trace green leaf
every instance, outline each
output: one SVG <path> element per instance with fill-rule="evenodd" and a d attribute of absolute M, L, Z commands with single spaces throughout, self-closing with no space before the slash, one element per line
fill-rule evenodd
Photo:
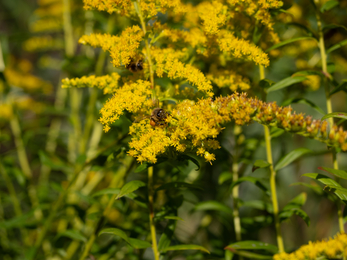
<path fill-rule="evenodd" d="M 136 173 L 140 172 L 148 168 L 149 167 L 151 167 L 147 164 L 149 163 L 143 163 L 139 165 L 135 170 Z"/>
<path fill-rule="evenodd" d="M 249 201 L 244 201 L 240 202 L 240 207 L 249 207 L 254 208 L 260 210 L 265 210 L 270 213 L 273 213 L 273 209 L 271 204 L 267 202 L 260 200 L 247 200 Z"/>
<path fill-rule="evenodd" d="M 245 251 L 239 251 L 234 249 L 230 252 L 232 252 L 241 256 L 243 256 L 250 259 L 259 259 L 268 260 L 272 260 L 273 258 L 272 256 L 268 256 L 264 255 L 251 252 Z M 232 249 L 227 249 L 230 250 Z"/>
<path fill-rule="evenodd" d="M 163 218 L 170 220 L 176 220 L 179 221 L 177 220 L 184 221 L 183 219 L 177 216 L 166 216 Z"/>
<path fill-rule="evenodd" d="M 194 208 L 194 210 L 199 211 L 211 210 L 222 211 L 231 214 L 233 214 L 233 210 L 225 205 L 219 202 L 215 201 L 205 201 L 197 204 Z"/>
<path fill-rule="evenodd" d="M 326 2 L 325 2 L 321 8 L 320 7 L 320 12 L 323 13 L 326 11 L 328 11 L 335 7 L 335 6 L 339 5 L 339 2 L 335 0 L 331 0 Z"/>
<path fill-rule="evenodd" d="M 133 247 L 137 249 L 142 249 L 152 247 L 152 246 L 149 242 L 137 239 L 131 238 L 129 238 L 129 244 Z"/>
<path fill-rule="evenodd" d="M 341 186 L 341 185 L 332 179 L 328 177 L 325 175 L 320 174 L 316 173 L 308 173 L 301 175 L 303 176 L 318 180 L 320 182 L 325 185 L 334 186 L 342 187 Z"/>
<path fill-rule="evenodd" d="M 207 253 L 210 254 L 210 252 L 205 248 L 201 246 L 197 245 L 187 244 L 189 245 L 180 245 L 170 246 L 164 249 L 163 252 L 171 251 L 184 250 L 199 250 Z"/>
<path fill-rule="evenodd" d="M 280 81 L 273 85 L 265 91 L 268 93 L 291 86 L 292 85 L 303 81 L 307 79 L 306 77 L 302 76 L 293 76 L 286 78 Z"/>
<path fill-rule="evenodd" d="M 347 39 L 344 40 L 336 44 L 331 47 L 326 51 L 327 53 L 328 54 L 332 52 L 333 51 L 334 51 L 347 44 Z"/>
<path fill-rule="evenodd" d="M 231 188 L 232 188 L 237 185 L 241 183 L 246 181 L 249 182 L 253 183 L 254 184 L 259 188 L 264 191 L 267 192 L 268 190 L 264 184 L 260 182 L 261 181 L 257 178 L 250 176 L 244 176 L 246 177 L 242 177 L 237 180 L 237 181 L 232 183 Z"/>
<path fill-rule="evenodd" d="M 296 182 L 298 183 L 293 183 L 289 186 L 294 186 L 299 185 L 304 186 L 310 188 L 315 192 L 318 194 L 322 195 L 324 193 L 320 186 L 316 185 L 318 184 L 313 185 L 306 183 L 300 182 Z"/>
<path fill-rule="evenodd" d="M 299 103 L 308 105 L 313 108 L 321 114 L 324 115 L 325 113 L 322 109 L 312 102 L 304 98 L 291 98 L 286 100 L 280 105 L 283 106 L 287 106 L 294 103 Z"/>
<path fill-rule="evenodd" d="M 119 188 L 106 188 L 104 189 L 96 192 L 91 196 L 93 197 L 109 194 L 119 194 L 121 189 Z"/>
<path fill-rule="evenodd" d="M 190 160 L 191 161 L 198 167 L 196 170 L 197 172 L 200 168 L 200 164 L 198 160 L 192 156 L 186 154 L 182 154 L 180 155 L 176 158 L 180 161 Z"/>
<path fill-rule="evenodd" d="M 340 91 L 342 91 L 347 92 L 347 80 L 343 80 L 339 85 L 330 92 L 329 96 L 330 96 Z"/>
<path fill-rule="evenodd" d="M 218 182 L 219 185 L 223 184 L 225 181 L 232 180 L 233 177 L 231 172 L 227 171 L 225 172 L 223 172 L 219 175 Z"/>
<path fill-rule="evenodd" d="M 275 127 L 272 127 L 270 133 L 271 138 L 275 138 L 279 136 L 280 136 L 285 133 L 285 130 Z"/>
<path fill-rule="evenodd" d="M 259 86 L 264 89 L 266 89 L 273 85 L 274 83 L 275 85 L 275 82 L 268 79 L 261 79 L 263 80 L 259 81 Z"/>
<path fill-rule="evenodd" d="M 299 148 L 290 152 L 279 160 L 274 169 L 277 171 L 283 168 L 288 165 L 292 162 L 304 155 L 310 153 L 312 153 L 312 151 L 306 148 Z"/>
<path fill-rule="evenodd" d="M 173 236 L 176 225 L 176 221 L 172 220 L 170 220 L 164 230 L 160 238 L 158 245 L 158 250 L 161 252 L 167 248 L 168 247 L 169 247 Z"/>
<path fill-rule="evenodd" d="M 287 205 L 292 205 L 303 206 L 305 203 L 307 199 L 307 194 L 304 192 L 301 193 L 289 202 Z"/>
<path fill-rule="evenodd" d="M 74 240 L 85 242 L 87 241 L 87 238 L 81 234 L 78 230 L 73 230 L 69 229 L 71 230 L 66 230 L 62 232 L 57 234 L 56 239 L 60 238 L 61 237 L 68 237 Z"/>
<path fill-rule="evenodd" d="M 318 169 L 323 170 L 342 179 L 343 179 L 347 180 L 347 173 L 346 171 L 334 169 L 326 167 L 318 167 Z"/>
<path fill-rule="evenodd" d="M 199 186 L 183 182 L 172 182 L 164 184 L 156 189 L 156 191 L 169 189 L 174 188 L 178 189 L 181 188 L 195 189 L 204 190 Z"/>
<path fill-rule="evenodd" d="M 296 38 L 293 38 L 279 43 L 274 45 L 266 50 L 265 52 L 268 52 L 274 49 L 281 47 L 290 43 L 302 40 L 307 40 L 311 39 L 317 41 L 315 38 L 311 37 L 300 37 Z"/>
<path fill-rule="evenodd" d="M 118 199 L 126 195 L 135 191 L 141 187 L 145 186 L 147 185 L 143 182 L 138 180 L 134 180 L 129 182 L 122 187 L 119 194 L 118 195 L 116 199 Z"/>
<path fill-rule="evenodd" d="M 331 29 L 334 29 L 339 28 L 343 29 L 347 31 L 347 28 L 345 26 L 336 24 L 330 24 L 323 27 L 323 32 L 325 32 Z"/>
<path fill-rule="evenodd" d="M 256 160 L 253 165 L 252 169 L 252 173 L 253 172 L 258 169 L 261 168 L 266 168 L 272 165 L 268 162 L 264 160 Z"/>
<path fill-rule="evenodd" d="M 100 236 L 102 234 L 110 234 L 118 236 L 125 240 L 128 244 L 137 249 L 151 247 L 151 244 L 145 241 L 139 240 L 140 239 L 129 238 L 125 233 L 125 232 L 119 229 L 115 228 L 108 228 L 101 230 L 98 235 Z"/>
<path fill-rule="evenodd" d="M 328 190 L 334 193 L 338 198 L 346 203 L 347 201 L 347 189 L 340 186 L 332 185 L 326 185 L 328 186 L 324 187 L 324 190 Z"/>
<path fill-rule="evenodd" d="M 347 113 L 341 112 L 332 112 L 334 113 L 330 113 L 322 117 L 321 120 L 324 120 L 332 117 L 335 118 L 347 119 Z"/>
<path fill-rule="evenodd" d="M 287 219 L 288 219 L 294 214 L 299 216 L 304 220 L 308 227 L 310 224 L 310 219 L 306 212 L 301 209 L 297 207 L 293 207 L 291 208 L 290 208 L 280 212 L 279 215 L 280 220 L 281 222 L 286 220 Z"/>
<path fill-rule="evenodd" d="M 229 245 L 224 249 L 229 249 L 234 250 L 232 249 L 239 250 L 250 250 L 248 249 L 255 250 L 265 250 L 272 253 L 276 253 L 278 252 L 278 248 L 274 245 L 258 241 L 257 241 L 247 240 L 249 241 L 245 241 L 237 242 Z"/>

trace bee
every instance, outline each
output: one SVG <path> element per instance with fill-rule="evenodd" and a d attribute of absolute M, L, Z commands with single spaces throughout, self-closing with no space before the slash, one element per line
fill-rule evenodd
<path fill-rule="evenodd" d="M 167 125 L 166 120 L 169 114 L 164 109 L 160 108 L 155 108 L 152 112 L 150 116 L 146 116 L 139 118 L 141 119 L 137 119 L 133 122 L 138 122 L 144 119 L 149 118 L 150 120 L 150 125 L 153 127 L 160 127 L 165 126 Z"/>
<path fill-rule="evenodd" d="M 132 72 L 134 73 L 139 71 L 143 70 L 143 62 L 142 58 L 132 58 L 131 57 L 130 62 L 127 66 L 126 64 L 126 69 L 127 69 Z"/>
<path fill-rule="evenodd" d="M 165 126 L 166 124 L 166 120 L 168 115 L 169 115 L 164 109 L 160 108 L 155 108 L 152 112 L 150 118 L 150 124 L 152 127 L 161 126 Z"/>

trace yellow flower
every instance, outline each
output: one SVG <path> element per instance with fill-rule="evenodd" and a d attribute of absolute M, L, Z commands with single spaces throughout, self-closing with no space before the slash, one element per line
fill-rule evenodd
<path fill-rule="evenodd" d="M 46 32 L 44 31 L 54 32 L 62 30 L 62 23 L 60 19 L 54 18 L 45 18 L 47 19 L 43 19 L 35 21 L 34 23 L 30 24 L 30 30 L 33 32 Z"/>
<path fill-rule="evenodd" d="M 10 85 L 21 88 L 27 91 L 31 92 L 41 90 L 45 93 L 49 93 L 52 91 L 53 87 L 50 82 L 45 81 L 37 77 L 32 75 L 29 73 L 23 73 L 10 68 L 6 68 L 4 72 L 5 76 L 5 77 Z"/>
<path fill-rule="evenodd" d="M 100 111 L 102 117 L 98 120 L 104 125 L 104 131 L 106 132 L 110 129 L 110 125 L 118 119 L 122 115 L 124 110 L 134 113 L 138 113 L 142 110 L 148 110 L 148 108 L 152 106 L 152 102 L 149 98 L 152 92 L 150 88 L 151 82 L 139 80 L 135 83 L 125 84 L 120 88 L 117 91 L 104 105 Z"/>
<path fill-rule="evenodd" d="M 114 36 L 107 34 L 97 34 L 85 35 L 80 38 L 79 43 L 88 44 L 94 47 L 101 47 L 105 51 L 109 51 L 112 58 L 112 62 L 115 66 L 128 65 L 131 59 L 137 55 L 137 50 L 143 37 L 143 33 L 139 26 L 135 25 L 124 30 L 120 36 Z"/>
<path fill-rule="evenodd" d="M 62 39 L 56 39 L 50 36 L 38 36 L 36 37 L 32 37 L 27 40 L 23 43 L 23 46 L 24 50 L 31 52 L 37 51 L 54 50 L 60 50 L 64 48 L 64 43 Z"/>
<path fill-rule="evenodd" d="M 131 11 L 133 9 L 133 5 L 131 1 L 132 0 L 84 0 L 84 8 L 87 10 L 97 9 L 99 11 L 106 11 L 111 14 L 115 12 L 124 15 L 128 15 Z"/>
<path fill-rule="evenodd" d="M 97 77 L 94 75 L 88 77 L 84 76 L 81 78 L 68 79 L 68 78 L 62 80 L 62 88 L 79 87 L 77 88 L 86 87 L 96 87 L 100 89 L 103 89 L 103 93 L 105 94 L 109 94 L 115 92 L 115 91 L 118 87 L 118 81 L 120 78 L 119 74 L 115 73 L 110 74 L 112 75 L 108 75 Z"/>
<path fill-rule="evenodd" d="M 10 120 L 13 115 L 13 112 L 12 105 L 7 103 L 0 103 L 0 119 Z"/>
<path fill-rule="evenodd" d="M 226 6 L 217 1 L 212 1 L 212 3 L 205 1 L 198 5 L 197 10 L 199 14 L 200 19 L 203 21 L 203 25 L 204 31 L 208 34 L 215 34 L 219 31 L 219 27 L 223 26 L 225 24 L 228 17 L 227 15 L 228 11 Z"/>
<path fill-rule="evenodd" d="M 301 247 L 296 251 L 292 253 L 288 254 L 286 253 L 282 253 L 274 255 L 273 260 L 288 260 L 295 259 L 299 260 L 324 258 L 325 259 L 338 258 L 347 257 L 347 250 L 345 250 L 347 247 L 347 235 L 344 233 L 338 234 L 332 239 L 314 242 L 309 242 L 308 244 Z"/>
<path fill-rule="evenodd" d="M 260 64 L 266 67 L 269 65 L 268 55 L 265 53 L 258 47 L 242 39 L 237 38 L 227 31 L 222 31 L 219 33 L 219 37 L 217 41 L 220 49 L 223 52 L 230 53 L 236 58 L 240 58 L 252 60 L 256 65 Z"/>

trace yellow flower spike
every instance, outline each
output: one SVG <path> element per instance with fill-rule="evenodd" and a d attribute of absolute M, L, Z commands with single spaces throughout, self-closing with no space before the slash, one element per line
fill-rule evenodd
<path fill-rule="evenodd" d="M 128 15 L 131 11 L 134 8 L 132 3 L 131 0 L 83 0 L 84 4 L 84 9 L 88 10 L 92 10 L 95 9 L 99 11 L 106 11 L 111 14 L 115 12 L 117 13 L 121 13 L 123 15 Z"/>
<path fill-rule="evenodd" d="M 205 1 L 198 5 L 197 10 L 199 14 L 200 19 L 203 21 L 203 28 L 206 33 L 211 35 L 216 34 L 219 30 L 219 28 L 225 24 L 228 17 L 227 14 L 228 10 L 227 6 L 224 5 L 217 1 L 213 1 L 212 3 Z"/>
<path fill-rule="evenodd" d="M 207 74 L 207 78 L 210 80 L 219 87 L 221 88 L 225 87 L 229 87 L 233 92 L 239 90 L 244 91 L 250 89 L 250 83 L 248 79 L 243 77 L 239 75 L 233 71 L 223 70 L 218 70 L 217 67 L 212 65 L 209 74 Z"/>
<path fill-rule="evenodd" d="M 152 106 L 152 101 L 147 97 L 150 97 L 152 93 L 150 89 L 151 83 L 147 81 L 138 80 L 137 82 L 129 84 L 124 84 L 123 87 L 119 88 L 115 94 L 106 102 L 100 111 L 102 117 L 98 120 L 104 125 L 104 131 L 106 132 L 110 129 L 109 125 L 116 121 L 122 115 L 124 110 L 134 113 L 136 113 L 143 109 L 147 109 Z"/>
<path fill-rule="evenodd" d="M 111 75 L 108 75 L 97 77 L 93 75 L 88 77 L 84 76 L 80 78 L 76 78 L 70 79 L 67 78 L 62 80 L 62 88 L 68 88 L 75 87 L 79 88 L 84 87 L 96 87 L 100 89 L 103 89 L 103 93 L 106 94 L 110 94 L 114 92 L 115 92 L 118 87 L 118 80 L 120 79 L 120 75 L 116 73 L 112 73 Z"/>
<path fill-rule="evenodd" d="M 266 67 L 269 66 L 269 59 L 267 54 L 263 52 L 260 48 L 242 39 L 238 39 L 229 32 L 224 30 L 218 34 L 218 38 L 217 40 L 219 47 L 222 52 L 230 53 L 236 58 L 242 58 L 251 60 L 257 65 L 262 65 Z"/>
<path fill-rule="evenodd" d="M 143 33 L 139 26 L 135 25 L 124 30 L 120 36 L 114 36 L 107 34 L 97 34 L 85 35 L 80 38 L 79 43 L 83 44 L 87 44 L 96 47 L 101 47 L 105 51 L 109 51 L 110 55 L 113 59 L 112 62 L 114 66 L 128 65 L 131 59 L 137 55 L 137 50 L 143 38 Z"/>

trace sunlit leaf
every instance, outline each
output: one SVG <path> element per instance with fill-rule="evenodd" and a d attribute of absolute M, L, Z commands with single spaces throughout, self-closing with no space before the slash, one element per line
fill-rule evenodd
<path fill-rule="evenodd" d="M 201 246 L 197 245 L 188 244 L 186 245 L 180 245 L 170 246 L 164 249 L 163 252 L 171 251 L 186 250 L 199 250 L 207 253 L 210 254 L 210 252 L 205 248 Z"/>
<path fill-rule="evenodd" d="M 336 186 L 341 187 L 341 185 L 332 179 L 324 175 L 316 173 L 307 173 L 302 175 L 303 176 L 318 180 L 320 182 L 325 185 Z"/>
<path fill-rule="evenodd" d="M 71 230 L 66 230 L 62 232 L 57 234 L 56 239 L 57 239 L 61 237 L 68 237 L 74 240 L 76 240 L 86 242 L 87 240 L 87 238 L 81 234 L 78 230 L 73 230 L 69 229 Z"/>
<path fill-rule="evenodd" d="M 294 84 L 299 83 L 307 79 L 306 77 L 302 76 L 297 76 L 293 77 L 293 76 L 284 79 L 276 83 L 270 87 L 271 88 L 266 89 L 267 94 L 268 93 L 282 89 L 290 86 Z"/>
<path fill-rule="evenodd" d="M 219 176 L 218 180 L 218 184 L 220 185 L 229 180 L 232 180 L 233 177 L 231 172 L 227 171 L 228 172 L 222 172 Z"/>
<path fill-rule="evenodd" d="M 324 119 L 333 118 L 331 117 L 336 118 L 347 119 L 347 113 L 341 112 L 332 112 L 334 113 L 330 113 L 322 117 L 321 120 L 326 120 Z"/>
<path fill-rule="evenodd" d="M 344 40 L 336 44 L 331 47 L 326 51 L 327 53 L 328 54 L 332 52 L 333 51 L 334 51 L 347 44 L 347 39 Z"/>
<path fill-rule="evenodd" d="M 339 5 L 339 2 L 335 0 L 332 0 L 325 2 L 320 9 L 320 10 L 323 14 L 325 11 L 328 11 L 335 7 L 335 6 Z"/>
<path fill-rule="evenodd" d="M 328 186 L 324 187 L 324 190 L 327 190 L 332 192 L 336 195 L 337 195 L 338 198 L 346 203 L 347 201 L 347 189 L 340 186 L 332 185 L 326 185 Z"/>
<path fill-rule="evenodd" d="M 290 152 L 279 160 L 274 169 L 277 171 L 283 168 L 291 163 L 302 156 L 309 153 L 312 153 L 312 151 L 306 148 L 299 148 Z"/>
<path fill-rule="evenodd" d="M 177 216 L 166 216 L 163 218 L 170 220 L 176 220 L 185 221 L 183 219 Z"/>
<path fill-rule="evenodd" d="M 334 169 L 326 167 L 320 167 L 317 169 L 323 170 L 331 174 L 343 179 L 347 180 L 347 172 L 342 170 Z"/>
<path fill-rule="evenodd" d="M 274 245 L 258 241 L 255 241 L 250 240 L 246 241 L 242 241 L 231 244 L 224 248 L 226 249 L 245 250 L 250 250 L 248 249 L 255 250 L 264 250 L 268 251 L 272 253 L 276 253 L 278 252 L 278 248 Z"/>
<path fill-rule="evenodd" d="M 135 191 L 141 187 L 145 186 L 147 185 L 143 182 L 138 180 L 134 180 L 129 182 L 122 187 L 119 194 L 118 195 L 116 199 L 118 199 L 126 195 Z"/>
<path fill-rule="evenodd" d="M 315 38 L 311 37 L 299 37 L 297 38 L 293 38 L 279 43 L 274 45 L 266 50 L 266 52 L 268 52 L 272 50 L 286 45 L 293 42 L 304 40 L 313 40 L 318 41 Z"/>
<path fill-rule="evenodd" d="M 198 211 L 201 210 L 209 210 L 222 211 L 230 214 L 234 214 L 233 213 L 232 209 L 226 206 L 226 205 L 216 201 L 206 201 L 195 204 L 197 205 L 193 209 Z"/>
<path fill-rule="evenodd" d="M 270 166 L 271 164 L 268 162 L 264 160 L 256 160 L 254 163 L 252 168 L 252 172 L 253 172 L 259 168 L 266 168 Z"/>
<path fill-rule="evenodd" d="M 104 189 L 96 192 L 92 195 L 93 197 L 109 194 L 119 194 L 121 189 L 119 188 L 106 188 Z"/>
<path fill-rule="evenodd" d="M 131 238 L 127 239 L 129 240 L 129 244 L 133 247 L 137 249 L 142 249 L 152 247 L 152 246 L 149 242 L 137 239 Z"/>

